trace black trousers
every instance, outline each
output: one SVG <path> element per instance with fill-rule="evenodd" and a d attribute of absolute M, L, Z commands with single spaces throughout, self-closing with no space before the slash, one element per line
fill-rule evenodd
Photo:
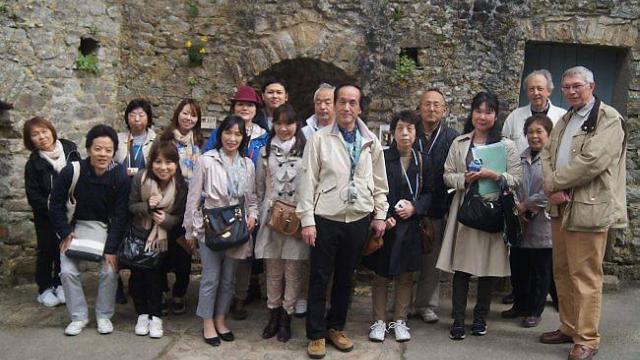
<path fill-rule="evenodd" d="M 511 248 L 511 255 L 512 277 L 517 285 L 514 289 L 515 300 L 514 307 L 517 311 L 526 316 L 535 316 L 539 317 L 543 312 L 546 302 L 546 298 L 550 288 L 552 273 L 552 249 L 548 248 L 542 249 L 516 248 Z"/>
<path fill-rule="evenodd" d="M 129 281 L 129 291 L 134 303 L 134 307 L 138 315 L 147 314 L 158 317 L 162 317 L 162 311 L 161 307 L 162 301 L 162 286 L 163 272 L 161 266 L 156 269 L 151 269 L 147 270 L 143 269 L 131 268 L 131 273 Z"/>
<path fill-rule="evenodd" d="M 40 294 L 49 288 L 61 285 L 61 281 L 59 276 L 60 270 L 60 257 L 58 240 L 49 221 L 37 219 L 35 222 L 35 227 L 37 239 L 37 243 L 35 281 L 38 286 L 38 291 Z"/>
<path fill-rule="evenodd" d="M 184 297 L 186 294 L 190 280 L 191 265 L 192 257 L 185 249 L 176 242 L 176 239 L 184 235 L 184 230 L 181 225 L 177 228 L 172 230 L 169 236 L 168 249 L 167 254 L 163 261 L 163 275 L 162 288 L 165 292 L 170 290 L 167 274 L 172 271 L 175 273 L 175 280 L 172 291 L 173 297 Z"/>
<path fill-rule="evenodd" d="M 452 317 L 455 322 L 464 322 L 469 286 L 470 274 L 464 272 L 456 271 L 453 277 L 452 308 Z M 474 319 L 485 319 L 489 312 L 490 308 L 494 277 L 478 277 L 477 296 L 477 301 L 473 311 Z"/>
<path fill-rule="evenodd" d="M 370 222 L 369 216 L 354 222 L 348 223 L 334 221 L 315 216 L 317 234 L 315 246 L 311 248 L 310 257 L 310 268 L 306 325 L 307 337 L 312 340 L 325 338 L 328 329 L 344 330 L 352 289 L 352 277 L 364 247 L 367 242 Z M 334 274 L 330 304 L 330 308 L 325 318 L 326 306 L 326 296 L 329 279 Z"/>

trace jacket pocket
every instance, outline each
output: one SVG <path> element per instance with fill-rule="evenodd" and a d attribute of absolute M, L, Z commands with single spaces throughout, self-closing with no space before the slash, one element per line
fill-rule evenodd
<path fill-rule="evenodd" d="M 332 184 L 334 185 L 330 185 L 328 188 L 320 190 L 321 191 L 317 193 L 314 200 L 314 213 L 316 212 L 318 204 L 320 200 L 320 197 L 334 190 L 337 186 L 336 184 Z"/>
<path fill-rule="evenodd" d="M 600 231 L 610 226 L 612 222 L 611 220 L 614 208 L 614 205 L 612 201 L 605 201 L 597 199 L 594 200 L 588 199 L 575 200 L 575 198 L 571 204 L 566 226 L 568 230 L 583 231 Z"/>

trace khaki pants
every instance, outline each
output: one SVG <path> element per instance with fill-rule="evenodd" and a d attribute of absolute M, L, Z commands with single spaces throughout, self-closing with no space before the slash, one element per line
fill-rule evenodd
<path fill-rule="evenodd" d="M 596 233 L 567 231 L 561 228 L 561 218 L 552 218 L 553 251 L 553 268 L 559 302 L 560 318 L 561 323 L 560 330 L 565 334 L 572 337 L 575 343 L 585 345 L 591 348 L 598 348 L 600 340 L 598 328 L 600 318 L 603 282 L 603 259 L 606 246 L 607 232 Z"/>
<path fill-rule="evenodd" d="M 413 277 L 413 273 L 407 272 L 393 278 L 395 291 L 394 317 L 393 320 L 406 320 L 408 310 L 411 300 Z M 387 303 L 388 285 L 389 279 L 374 274 L 372 290 L 373 321 L 382 320 L 386 322 L 386 309 Z"/>
<path fill-rule="evenodd" d="M 301 271 L 304 260 L 265 259 L 267 288 L 267 307 L 270 309 L 275 309 L 282 306 L 289 316 L 294 313 L 294 307 L 296 302 L 300 296 L 300 291 L 302 284 L 302 275 Z"/>

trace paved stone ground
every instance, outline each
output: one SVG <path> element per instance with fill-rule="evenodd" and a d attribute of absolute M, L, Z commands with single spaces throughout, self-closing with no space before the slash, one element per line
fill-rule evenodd
<path fill-rule="evenodd" d="M 279 343 L 276 339 L 264 340 L 259 337 L 267 319 L 267 313 L 262 304 L 256 303 L 249 306 L 250 318 L 245 321 L 228 321 L 238 340 L 232 343 L 224 343 L 218 349 L 207 346 L 201 339 L 201 322 L 193 315 L 198 284 L 196 280 L 191 283 L 188 301 L 189 313 L 181 316 L 169 316 L 165 318 L 165 336 L 161 339 L 134 336 L 133 331 L 136 316 L 131 305 L 118 305 L 114 319 L 115 331 L 112 335 L 97 335 L 94 321 L 77 337 L 65 337 L 62 330 L 67 323 L 67 315 L 65 307 L 46 309 L 35 302 L 36 288 L 32 285 L 3 290 L 0 296 L 0 359 L 92 359 L 210 359 L 305 359 L 304 321 L 298 318 L 293 320 L 294 338 L 286 344 Z M 354 352 L 343 354 L 329 346 L 327 359 L 516 359 L 521 360 L 566 359 L 569 345 L 545 345 L 538 343 L 537 337 L 542 331 L 553 330 L 558 326 L 557 314 L 551 306 L 546 308 L 541 325 L 534 329 L 523 329 L 514 321 L 500 319 L 499 311 L 507 309 L 506 305 L 498 304 L 496 296 L 488 322 L 490 332 L 484 337 L 469 336 L 462 342 L 452 342 L 448 337 L 450 303 L 449 284 L 443 284 L 443 297 L 440 322 L 433 325 L 424 324 L 419 319 L 410 319 L 409 324 L 413 338 L 410 342 L 402 344 L 395 342 L 391 336 L 382 344 L 369 342 L 367 338 L 370 316 L 370 299 L 366 288 L 356 290 L 347 329 L 355 344 Z M 640 360 L 640 284 L 626 284 L 620 292 L 605 293 L 601 329 L 603 340 L 597 359 Z M 95 292 L 95 278 L 90 276 L 86 280 L 91 305 Z M 470 308 L 475 301 L 469 300 Z"/>

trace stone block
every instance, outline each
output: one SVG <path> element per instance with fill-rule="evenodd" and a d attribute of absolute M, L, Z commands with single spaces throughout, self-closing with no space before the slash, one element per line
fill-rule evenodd
<path fill-rule="evenodd" d="M 604 275 L 603 282 L 603 291 L 606 292 L 615 292 L 620 290 L 620 281 L 616 275 Z"/>

